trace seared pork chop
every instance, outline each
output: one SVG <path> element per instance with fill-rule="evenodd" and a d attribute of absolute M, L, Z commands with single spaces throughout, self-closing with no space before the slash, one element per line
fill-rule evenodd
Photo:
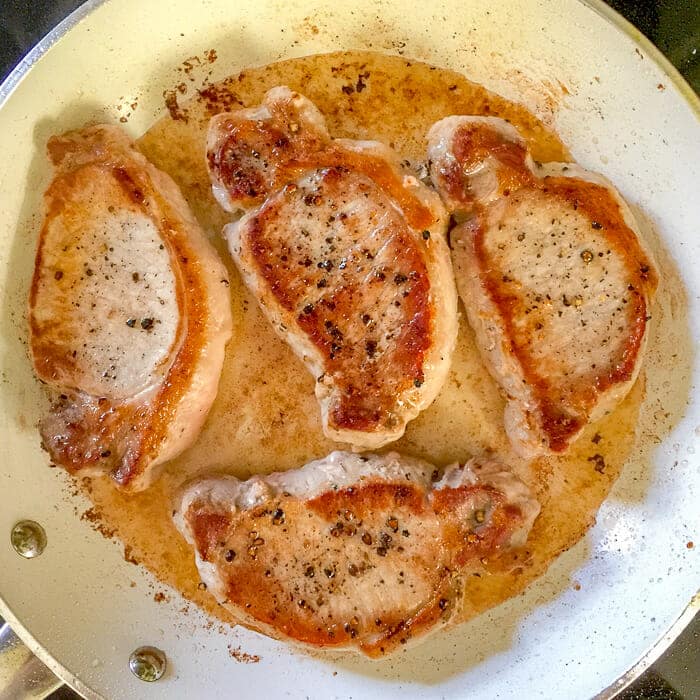
<path fill-rule="evenodd" d="M 259 107 L 216 116 L 210 121 L 207 158 L 215 195 L 224 208 L 248 212 L 224 230 L 233 257 L 248 287 L 253 291 L 271 322 L 316 378 L 316 392 L 327 437 L 361 448 L 376 448 L 401 437 L 407 423 L 434 400 L 445 378 L 456 339 L 456 295 L 445 237 L 447 216 L 438 196 L 411 176 L 402 175 L 396 155 L 383 144 L 330 138 L 322 115 L 308 99 L 281 86 L 270 90 Z"/>
<path fill-rule="evenodd" d="M 524 544 L 540 508 L 527 487 L 503 465 L 490 459 L 473 459 L 466 464 L 449 466 L 436 484 L 437 470 L 430 464 L 394 453 L 362 456 L 346 452 L 335 452 L 298 470 L 255 477 L 243 482 L 231 476 L 208 478 L 192 484 L 185 490 L 175 516 L 175 524 L 194 549 L 201 578 L 218 601 L 244 623 L 273 637 L 294 640 L 317 647 L 355 648 L 370 656 L 379 656 L 448 622 L 460 607 L 464 572 L 481 568 L 481 560 Z"/>
<path fill-rule="evenodd" d="M 486 364 L 507 395 L 505 428 L 515 448 L 524 455 L 564 452 L 588 424 L 612 409 L 624 398 L 638 375 L 646 339 L 651 300 L 658 281 L 652 258 L 643 246 L 633 214 L 609 181 L 574 164 L 551 163 L 542 165 L 533 162 L 526 145 L 514 127 L 499 118 L 450 117 L 435 123 L 428 136 L 432 179 L 458 223 L 451 232 L 452 255 L 459 291 Z"/>
<path fill-rule="evenodd" d="M 41 426 L 42 439 L 53 460 L 71 472 L 110 472 L 117 485 L 136 491 L 149 485 L 154 467 L 175 456 L 195 440 L 215 396 L 231 324 L 227 274 L 172 179 L 152 166 L 133 146 L 125 134 L 114 126 L 97 126 L 51 138 L 47 147 L 56 172 L 45 196 L 45 219 L 41 230 L 30 297 L 31 352 L 37 376 L 60 394 Z"/>

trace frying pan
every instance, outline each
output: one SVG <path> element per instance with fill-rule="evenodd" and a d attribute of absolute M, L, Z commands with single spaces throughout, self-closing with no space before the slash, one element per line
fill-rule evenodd
<path fill-rule="evenodd" d="M 399 0 L 258 0 L 252 3 L 229 0 L 91 0 L 68 18 L 27 57 L 0 89 L 0 210 L 0 283 L 3 301 L 0 341 L 0 612 L 43 662 L 87 697 L 266 697 L 282 693 L 297 697 L 427 698 L 448 697 L 609 697 L 653 658 L 692 615 L 691 602 L 700 582 L 699 537 L 700 366 L 694 349 L 700 336 L 700 237 L 700 135 L 698 99 L 652 44 L 600 2 L 571 0 L 445 0 L 407 5 Z M 348 656 L 307 654 L 240 628 L 222 631 L 172 591 L 169 603 L 154 603 L 155 581 L 147 572 L 126 562 L 119 543 L 104 539 L 77 516 L 89 506 L 59 469 L 49 469 L 35 428 L 42 402 L 40 388 L 33 378 L 24 340 L 26 292 L 33 262 L 41 195 L 50 178 L 43 151 L 47 136 L 95 120 L 115 122 L 131 111 L 125 129 L 137 137 L 163 112 L 163 92 L 177 83 L 181 61 L 214 48 L 219 54 L 210 79 L 218 79 L 246 67 L 298 55 L 343 49 L 372 49 L 405 55 L 459 71 L 494 91 L 522 103 L 555 127 L 577 161 L 610 177 L 640 214 L 663 271 L 670 302 L 656 312 L 656 329 L 637 446 L 590 533 L 523 594 L 468 624 L 438 635 L 422 645 L 378 663 Z M 161 680 L 147 685 L 128 672 L 129 653 L 147 643 L 164 650 L 169 664 Z M 19 558 L 10 543 L 10 529 L 24 517 L 41 523 L 48 537 L 45 552 L 34 559 Z M 238 649 L 261 658 L 258 663 L 237 663 L 229 652 Z"/>

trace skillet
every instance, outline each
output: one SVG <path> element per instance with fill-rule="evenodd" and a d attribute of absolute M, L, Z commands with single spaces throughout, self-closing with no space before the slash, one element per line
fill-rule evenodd
<path fill-rule="evenodd" d="M 0 612 L 51 667 L 87 696 L 215 697 L 288 691 L 292 696 L 439 697 L 548 696 L 591 697 L 612 684 L 667 632 L 697 590 L 700 571 L 696 550 L 687 544 L 698 541 L 698 409 L 696 344 L 700 329 L 697 225 L 700 142 L 697 98 L 653 48 L 600 3 L 504 1 L 497 10 L 488 2 L 440 2 L 405 13 L 400 2 L 266 3 L 198 2 L 144 3 L 114 0 L 88 3 L 62 24 L 0 88 L 0 137 L 3 146 L 0 275 L 4 301 L 0 352 L 3 388 L 0 404 L 3 470 L 0 476 L 0 532 L 8 533 L 20 518 L 41 522 L 50 542 L 41 558 L 20 560 L 5 537 L 0 548 Z M 667 360 L 650 375 L 638 447 L 599 515 L 597 527 L 521 597 L 404 655 L 382 662 L 309 656 L 241 629 L 222 636 L 193 608 L 184 616 L 177 595 L 169 606 L 154 604 L 152 577 L 124 561 L 122 549 L 89 529 L 78 517 L 90 504 L 67 492 L 64 474 L 48 469 L 34 428 L 42 401 L 22 343 L 27 282 L 31 272 L 40 198 L 48 178 L 43 152 L 47 135 L 96 119 L 118 121 L 123 107 L 136 97 L 139 105 L 125 127 L 136 137 L 163 111 L 162 91 L 172 87 L 182 58 L 216 47 L 215 78 L 279 58 L 349 48 L 396 52 L 455 69 L 551 121 L 578 161 L 609 176 L 633 205 L 641 208 L 669 273 L 668 282 L 687 289 L 687 306 L 667 310 L 660 356 Z M 165 649 L 169 662 L 165 676 L 147 688 L 127 671 L 130 651 L 145 643 Z M 237 664 L 229 654 L 228 646 L 262 656 L 258 664 Z M 557 102 L 541 87 L 561 82 L 569 92 Z M 669 413 L 670 430 L 658 431 L 659 413 Z"/>

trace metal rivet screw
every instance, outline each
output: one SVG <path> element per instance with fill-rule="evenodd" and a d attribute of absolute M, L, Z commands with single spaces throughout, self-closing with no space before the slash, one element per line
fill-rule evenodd
<path fill-rule="evenodd" d="M 160 650 L 151 646 L 142 646 L 133 651 L 129 658 L 129 667 L 132 673 L 142 681 L 151 682 L 159 680 L 165 672 L 166 666 L 166 655 Z"/>
<path fill-rule="evenodd" d="M 23 520 L 16 523 L 11 532 L 11 543 L 17 553 L 22 556 L 29 559 L 41 555 L 47 544 L 46 534 L 41 525 L 31 520 Z"/>

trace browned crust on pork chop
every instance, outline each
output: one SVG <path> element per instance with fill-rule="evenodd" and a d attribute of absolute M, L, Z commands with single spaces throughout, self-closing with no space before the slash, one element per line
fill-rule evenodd
<path fill-rule="evenodd" d="M 45 218 L 40 234 L 29 300 L 30 347 L 37 376 L 60 394 L 40 429 L 51 458 L 70 472 L 108 472 L 120 487 L 138 491 L 151 481 L 150 468 L 174 456 L 194 440 L 214 397 L 231 325 L 226 272 L 171 179 L 150 165 L 118 128 L 99 125 L 50 139 L 47 150 L 57 172 L 45 195 Z M 148 310 L 148 316 L 133 316 L 133 310 Z M 129 283 L 120 288 L 124 274 Z"/>
<path fill-rule="evenodd" d="M 433 180 L 460 222 L 450 233 L 458 287 L 491 373 L 502 384 L 510 400 L 505 423 L 511 439 L 522 452 L 564 452 L 588 423 L 612 408 L 628 392 L 639 370 L 650 313 L 650 301 L 658 282 L 651 256 L 644 250 L 631 212 L 614 188 L 601 177 L 569 164 L 533 164 L 525 144 L 513 129 L 500 120 L 485 118 L 453 117 L 434 125 L 430 139 Z"/>
<path fill-rule="evenodd" d="M 175 522 L 195 549 L 200 573 L 212 593 L 243 622 L 270 635 L 317 647 L 354 648 L 370 656 L 383 655 L 449 621 L 460 605 L 465 570 L 481 568 L 480 559 L 493 558 L 509 548 L 523 544 L 539 509 L 524 485 L 503 466 L 490 460 L 473 460 L 463 467 L 453 465 L 438 482 L 431 465 L 394 454 L 382 456 L 334 453 L 299 470 L 241 482 L 232 477 L 211 478 L 192 484 L 185 492 Z"/>
<path fill-rule="evenodd" d="M 396 422 L 396 398 L 423 386 L 425 362 L 434 323 L 428 276 L 424 254 L 414 246 L 413 235 L 400 214 L 370 179 L 330 167 L 322 171 L 312 186 L 292 185 L 276 197 L 270 198 L 246 227 L 245 259 L 274 292 L 277 302 L 290 315 L 321 358 L 322 372 L 317 375 L 318 384 L 331 383 L 339 398 L 331 403 L 327 419 L 328 426 L 335 431 L 372 431 L 382 426 L 393 432 Z M 284 210 L 301 207 L 314 210 L 314 197 L 339 203 L 337 217 L 325 230 L 338 247 L 317 262 L 305 245 L 290 245 Z M 365 239 L 352 211 L 347 215 L 342 207 L 349 201 L 359 199 L 369 193 L 384 217 L 382 236 L 374 240 Z M 388 310 L 391 314 L 390 327 L 386 320 Z"/>

